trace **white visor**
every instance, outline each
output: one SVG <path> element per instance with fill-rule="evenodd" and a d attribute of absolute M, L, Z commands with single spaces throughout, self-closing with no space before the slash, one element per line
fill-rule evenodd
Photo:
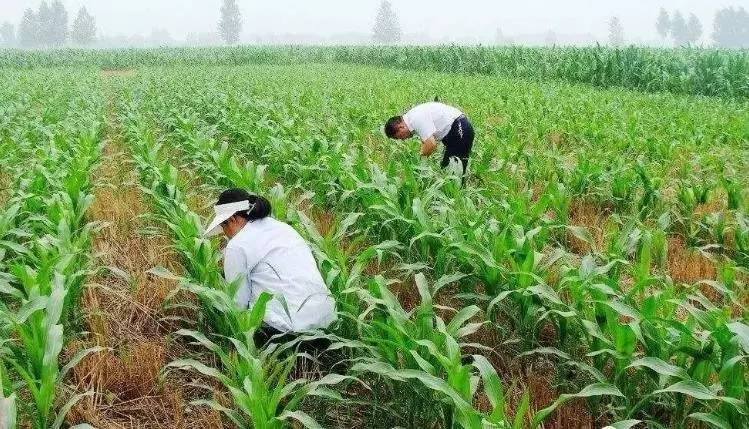
<path fill-rule="evenodd" d="M 237 202 L 214 206 L 215 216 L 203 234 L 205 237 L 209 237 L 217 235 L 222 231 L 221 224 L 230 218 L 236 213 L 244 210 L 249 211 L 250 209 L 250 202 L 247 200 Z"/>

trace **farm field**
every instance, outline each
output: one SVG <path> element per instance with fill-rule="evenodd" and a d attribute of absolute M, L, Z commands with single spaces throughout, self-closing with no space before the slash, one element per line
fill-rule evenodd
<path fill-rule="evenodd" d="M 489 75 L 468 75 L 331 63 L 327 64 L 139 67 L 103 71 L 96 67 L 3 69 L 0 84 L 0 427 L 195 428 L 217 427 L 436 428 L 659 428 L 747 428 L 749 332 L 747 286 L 749 263 L 749 110 L 742 99 L 645 92 Z M 332 340 L 331 350 L 315 358 L 280 348 L 257 349 L 251 333 L 262 323 L 261 304 L 249 312 L 236 309 L 221 270 L 220 242 L 202 238 L 202 229 L 220 190 L 237 186 L 270 197 L 276 218 L 292 225 L 310 244 L 341 315 L 331 331 L 308 334 Z M 380 130 L 385 119 L 416 103 L 436 98 L 464 109 L 479 133 L 465 188 L 454 174 L 418 157 L 416 143 L 388 141 Z"/>

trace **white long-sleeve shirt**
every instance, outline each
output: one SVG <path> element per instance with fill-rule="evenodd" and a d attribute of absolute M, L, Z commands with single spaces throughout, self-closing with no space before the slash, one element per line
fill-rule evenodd
<path fill-rule="evenodd" d="M 237 234 L 229 240 L 224 253 L 224 264 L 225 278 L 231 282 L 241 278 L 241 283 L 234 300 L 242 308 L 250 308 L 264 291 L 274 295 L 274 299 L 269 302 L 264 319 L 265 323 L 282 332 L 297 332 L 329 326 L 336 319 L 335 302 L 322 278 L 308 244 L 291 226 L 270 217 L 249 223 Z"/>
<path fill-rule="evenodd" d="M 432 137 L 439 141 L 445 138 L 449 132 L 455 120 L 464 115 L 459 109 L 439 102 L 428 102 L 416 106 L 403 115 L 405 123 L 409 130 L 416 133 L 423 142 Z"/>

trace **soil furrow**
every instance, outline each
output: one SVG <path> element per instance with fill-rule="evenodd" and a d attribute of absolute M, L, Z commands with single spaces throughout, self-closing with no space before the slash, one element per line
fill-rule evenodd
<path fill-rule="evenodd" d="M 175 328 L 163 303 L 175 287 L 174 283 L 148 275 L 149 269 L 160 265 L 179 273 L 178 257 L 169 250 L 169 240 L 164 236 L 147 233 L 156 230 L 148 218 L 149 208 L 138 185 L 137 175 L 131 162 L 123 151 L 123 143 L 114 106 L 113 74 L 103 73 L 108 100 L 106 144 L 103 161 L 95 173 L 97 188 L 91 212 L 93 219 L 107 224 L 94 241 L 94 248 L 100 273 L 93 278 L 81 304 L 87 336 L 71 344 L 66 352 L 70 355 L 86 347 L 102 346 L 110 349 L 85 358 L 71 373 L 69 383 L 75 385 L 77 392 L 94 391 L 93 395 L 82 400 L 68 416 L 71 423 L 89 423 L 98 428 L 211 428 L 222 427 L 220 416 L 204 407 L 189 407 L 189 400 L 195 396 L 189 385 L 190 380 L 160 379 L 161 370 L 168 361 L 184 356 L 186 351 L 169 337 Z"/>

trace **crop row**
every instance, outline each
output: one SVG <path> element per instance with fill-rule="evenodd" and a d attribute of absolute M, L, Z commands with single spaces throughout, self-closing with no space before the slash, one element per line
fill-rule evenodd
<path fill-rule="evenodd" d="M 404 148 L 393 147 L 394 160 L 383 173 L 364 154 L 314 135 L 314 142 L 299 144 L 306 125 L 295 123 L 293 112 L 267 110 L 268 100 L 207 92 L 206 98 L 227 101 L 218 110 L 207 109 L 205 135 L 216 138 L 212 126 L 232 137 L 232 144 L 268 162 L 269 167 L 341 207 L 354 207 L 365 215 L 357 217 L 354 226 L 363 231 L 375 230 L 381 238 L 396 239 L 411 248 L 410 256 L 432 266 L 435 275 L 447 273 L 457 267 L 480 280 L 486 290 L 470 297 L 485 308 L 495 323 L 494 308 L 502 308 L 521 329 L 534 333 L 545 323 L 551 323 L 570 354 L 551 348 L 536 349 L 532 352 L 552 354 L 581 371 L 582 377 L 598 381 L 613 381 L 624 395 L 612 403 L 611 413 L 624 418 L 656 414 L 661 407 L 675 411 L 674 422 L 683 425 L 687 417 L 724 421 L 740 419 L 745 409 L 743 380 L 746 325 L 732 318 L 727 310 L 713 304 L 695 287 L 685 289 L 662 274 L 652 271 L 654 234 L 633 220 L 621 226 L 617 247 L 605 255 L 588 255 L 580 261 L 563 260 L 561 270 L 550 270 L 560 258 L 560 251 L 546 249 L 554 244 L 555 230 L 570 226 L 544 220 L 545 207 L 557 204 L 551 187 L 537 204 L 548 205 L 539 207 L 499 207 L 468 191 L 465 197 L 456 192 L 454 182 L 436 180 L 433 174 L 412 164 Z M 153 112 L 184 112 L 193 94 L 176 90 L 170 93 L 173 105 L 152 105 Z M 729 274 L 722 283 L 713 281 L 704 283 L 720 290 L 729 300 L 736 295 Z M 678 405 L 684 394 L 699 399 L 687 409 Z M 480 220 L 494 218 L 496 223 L 487 227 Z M 305 117 L 319 117 L 321 112 L 304 112 Z M 586 347 L 574 350 L 568 345 L 581 343 Z M 534 219 L 522 219 L 534 211 L 539 215 Z M 625 283 L 625 274 L 633 277 L 633 285 Z M 496 214 L 504 212 L 510 216 L 498 219 Z M 550 285 L 549 278 L 562 276 Z M 512 305 L 499 305 L 511 298 Z M 718 376 L 721 384 L 712 383 Z"/>
<path fill-rule="evenodd" d="M 600 87 L 620 87 L 650 92 L 664 91 L 682 94 L 705 95 L 746 100 L 749 95 L 749 57 L 745 51 L 705 49 L 657 49 L 637 47 L 614 48 L 602 47 L 555 47 L 549 48 L 505 47 L 501 48 L 449 46 L 429 47 L 403 46 L 384 46 L 380 47 L 246 47 L 224 48 L 179 48 L 96 50 L 67 49 L 48 51 L 30 51 L 6 50 L 0 51 L 0 68 L 31 68 L 59 66 L 99 67 L 105 69 L 121 69 L 145 66 L 199 66 L 231 66 L 253 64 L 284 64 L 317 63 L 370 65 L 382 67 L 466 74 L 494 75 L 539 81 L 556 80 L 594 85 Z"/>
<path fill-rule="evenodd" d="M 6 138 L 13 143 L 13 152 L 3 167 L 11 177 L 9 195 L 0 215 L 0 306 L 0 414 L 2 427 L 15 428 L 16 424 L 41 429 L 61 427 L 66 413 L 82 396 L 60 395 L 64 377 L 68 370 L 94 349 L 85 350 L 74 356 L 61 369 L 59 359 L 69 327 L 75 333 L 75 316 L 79 298 L 92 267 L 90 261 L 91 240 L 99 226 L 87 220 L 87 211 L 93 199 L 92 171 L 100 158 L 103 102 L 98 93 L 82 92 L 96 87 L 94 78 L 87 76 L 79 82 L 53 74 L 51 81 L 35 81 L 38 86 L 50 85 L 50 105 L 36 110 L 44 91 L 36 92 L 37 87 L 23 93 L 26 98 L 10 105 L 17 107 L 17 115 L 9 118 Z M 16 91 L 24 91 L 24 84 L 17 84 Z"/>
<path fill-rule="evenodd" d="M 470 345 L 457 342 L 475 331 L 481 324 L 467 322 L 480 311 L 477 306 L 468 306 L 452 317 L 449 324 L 444 324 L 432 304 L 433 294 L 446 283 L 440 279 L 431 290 L 422 274 L 415 278 L 423 299 L 417 312 L 406 312 L 390 292 L 384 278 L 348 277 L 344 289 L 338 280 L 347 273 L 360 271 L 367 260 L 390 247 L 385 243 L 363 251 L 352 263 L 359 267 L 350 267 L 347 258 L 341 260 L 339 251 L 334 248 L 333 243 L 347 234 L 346 228 L 356 217 L 350 216 L 334 226 L 336 233 L 327 247 L 320 246 L 322 238 L 302 212 L 289 204 L 290 196 L 285 194 L 282 187 L 276 185 L 272 190 L 265 190 L 279 206 L 276 211 L 277 215 L 293 224 L 304 234 L 311 236 L 323 266 L 328 265 L 326 273 L 332 291 L 346 320 L 338 330 L 357 335 L 356 347 L 364 349 L 356 357 L 357 363 L 351 371 L 378 374 L 401 382 L 412 379 L 420 380 L 437 394 L 452 403 L 444 409 L 443 417 L 449 421 L 454 418 L 463 427 L 482 427 L 482 421 L 498 425 L 507 424 L 500 382 L 493 368 L 483 356 L 475 355 L 473 365 L 462 362 L 461 351 Z M 227 149 L 214 140 L 206 138 L 199 124 L 192 124 L 182 118 L 172 118 L 180 123 L 173 140 L 168 141 L 182 153 L 188 164 L 213 186 L 243 186 L 256 192 L 264 190 L 262 170 L 253 165 L 244 163 L 227 153 Z M 477 394 L 474 379 L 480 375 L 484 380 L 486 391 L 493 405 L 493 412 L 485 415 L 473 408 L 473 398 Z M 192 336 L 218 354 L 219 347 L 193 331 Z M 400 361 L 400 350 L 413 349 L 411 358 L 405 363 Z M 343 376 L 329 375 L 316 383 L 326 383 L 343 380 Z M 525 414 L 521 409 L 512 427 L 520 427 Z M 221 358 L 225 371 L 232 371 L 236 365 Z M 188 366 L 206 371 L 205 367 L 193 361 Z M 595 386 L 588 389 L 586 395 L 600 394 L 606 390 L 595 393 Z M 190 290 L 204 294 L 205 290 L 191 285 Z M 354 329 L 345 329 L 351 320 L 357 321 Z M 296 416 L 304 423 L 307 417 L 297 412 Z M 538 415 L 539 420 L 551 411 L 553 407 Z M 242 402 L 235 395 L 235 404 L 241 406 Z M 260 417 L 256 415 L 253 420 L 257 426 Z M 174 365 L 186 366 L 185 361 Z M 370 314 L 363 319 L 360 314 Z"/>

